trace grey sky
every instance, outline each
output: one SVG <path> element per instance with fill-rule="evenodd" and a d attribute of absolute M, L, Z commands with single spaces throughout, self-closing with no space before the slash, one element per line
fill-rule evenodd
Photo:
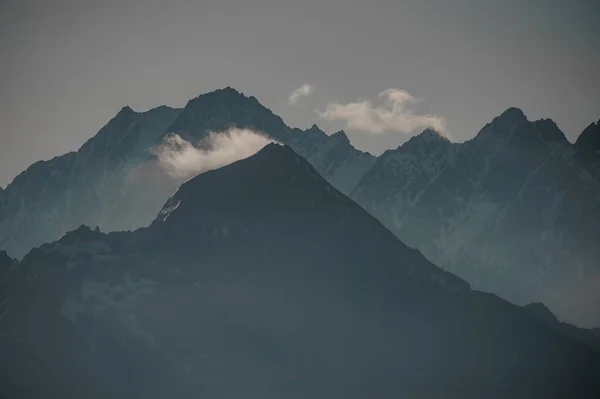
<path fill-rule="evenodd" d="M 330 133 L 345 126 L 341 121 L 324 121 L 315 112 L 315 108 L 324 109 L 329 101 L 352 102 L 362 97 L 376 102 L 378 93 L 389 88 L 404 89 L 421 100 L 419 111 L 445 117 L 450 135 L 460 142 L 471 137 L 488 121 L 511 105 L 521 107 L 530 118 L 552 117 L 572 141 L 590 122 L 600 119 L 600 3 L 596 0 L 454 0 L 388 1 L 264 0 L 172 1 L 0 0 L 0 186 L 5 186 L 19 172 L 33 162 L 76 149 L 103 126 L 124 104 L 141 111 L 163 104 L 180 107 L 199 94 L 229 85 L 257 98 L 291 125 L 306 128 L 314 122 Z M 347 131 L 355 146 L 376 153 L 405 141 L 407 135 L 396 133 L 371 135 L 351 130 Z M 314 93 L 292 106 L 287 100 L 292 90 L 307 83 L 315 86 Z"/>

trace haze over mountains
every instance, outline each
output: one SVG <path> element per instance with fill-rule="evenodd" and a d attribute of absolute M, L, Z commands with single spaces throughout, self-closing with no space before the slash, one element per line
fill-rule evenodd
<path fill-rule="evenodd" d="M 541 300 L 562 317 L 574 322 L 589 325 L 600 325 L 598 284 L 600 280 L 600 254 L 596 241 L 600 234 L 600 177 L 597 168 L 600 157 L 593 146 L 595 124 L 586 130 L 573 146 L 550 119 L 530 122 L 520 110 L 511 108 L 485 126 L 473 139 L 461 144 L 454 144 L 429 131 L 413 138 L 399 148 L 384 153 L 351 193 L 351 197 L 378 218 L 404 242 L 423 251 L 430 260 L 468 280 L 476 288 L 496 293 L 518 304 Z"/>
<path fill-rule="evenodd" d="M 324 180 L 313 166 L 287 146 L 269 144 L 255 155 L 219 169 L 203 173 L 183 184 L 165 203 L 147 228 L 107 234 L 83 226 L 30 252 L 0 285 L 0 369 L 2 391 L 10 397 L 129 397 L 364 398 L 428 397 L 437 398 L 524 397 L 529 398 L 595 398 L 600 391 L 600 356 L 585 345 L 540 321 L 528 311 L 490 294 L 471 290 L 467 282 L 431 264 L 420 252 L 405 245 L 371 215 Z"/>
<path fill-rule="evenodd" d="M 349 192 L 361 176 L 374 162 L 374 157 L 353 148 L 344 133 L 328 136 L 316 127 L 303 131 L 287 127 L 281 119 L 259 104 L 254 97 L 245 97 L 230 87 L 192 99 L 183 110 L 160 107 L 144 113 L 136 113 L 128 107 L 123 108 L 101 131 L 77 151 L 43 162 L 38 162 L 15 178 L 2 195 L 0 211 L 0 246 L 16 257 L 22 257 L 33 247 L 54 240 L 64 233 L 81 225 L 100 226 L 103 231 L 134 229 L 148 224 L 181 181 L 162 174 L 155 163 L 156 159 L 151 150 L 162 143 L 168 135 L 175 134 L 195 146 L 213 132 L 222 132 L 234 128 L 249 128 L 270 138 L 290 145 L 301 154 L 306 155 L 323 175 L 335 181 L 334 185 L 345 192 Z"/>
<path fill-rule="evenodd" d="M 600 233 L 597 222 L 600 210 L 598 124 L 591 124 L 573 145 L 551 120 L 529 121 L 519 109 L 511 108 L 487 125 L 471 140 L 461 144 L 453 143 L 428 130 L 378 157 L 356 150 L 342 131 L 328 136 L 315 125 L 304 131 L 290 127 L 256 100 L 229 87 L 194 98 L 182 110 L 162 106 L 140 114 L 126 106 L 96 135 L 76 152 L 35 164 L 18 176 L 0 195 L 0 247 L 16 257 L 22 257 L 32 248 L 53 240 L 81 225 L 99 226 L 102 231 L 134 230 L 151 222 L 167 199 L 182 182 L 182 178 L 169 173 L 155 150 L 173 136 L 193 149 L 206 147 L 200 155 L 211 152 L 211 137 L 237 129 L 260 135 L 259 146 L 270 141 L 285 143 L 306 159 L 335 187 L 356 201 L 411 247 L 420 249 L 428 259 L 465 279 L 476 288 L 496 293 L 515 303 L 543 302 L 562 319 L 582 325 L 600 326 L 598 289 L 600 254 L 594 240 Z M 242 157 L 232 150 L 229 161 Z"/>

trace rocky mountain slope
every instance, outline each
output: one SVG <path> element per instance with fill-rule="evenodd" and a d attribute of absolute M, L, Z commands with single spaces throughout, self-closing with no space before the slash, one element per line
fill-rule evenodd
<path fill-rule="evenodd" d="M 55 240 L 62 234 L 82 224 L 117 229 L 139 227 L 140 214 L 156 211 L 144 201 L 137 201 L 147 197 L 141 185 L 132 184 L 132 177 L 138 165 L 149 157 L 148 149 L 155 143 L 177 116 L 180 110 L 162 107 L 138 114 L 126 106 L 103 128 L 77 151 L 34 164 L 14 179 L 0 198 L 0 248 L 7 250 L 11 255 L 21 257 L 33 247 Z"/>
<path fill-rule="evenodd" d="M 570 144 L 555 123 L 548 119 L 531 122 L 517 108 L 511 108 L 488 124 L 473 139 L 462 144 L 454 144 L 432 131 L 426 131 L 398 148 L 384 153 L 351 193 L 351 197 L 380 220 L 408 245 L 420 249 L 431 261 L 469 281 L 476 288 L 496 293 L 515 303 L 544 302 L 563 319 L 586 325 L 600 325 L 600 297 L 597 293 L 597 283 L 600 277 L 600 251 L 596 243 L 600 233 L 600 180 L 594 170 L 600 160 L 593 147 L 598 138 L 597 125 L 593 125 L 585 131 L 575 145 Z"/>
<path fill-rule="evenodd" d="M 552 328 L 585 344 L 600 354 L 600 328 L 593 328 L 589 329 L 583 328 L 579 328 L 569 323 L 561 322 L 543 303 L 536 302 L 524 306 L 524 309 L 532 315 Z"/>
<path fill-rule="evenodd" d="M 429 129 L 396 149 L 387 151 L 377 158 L 354 149 L 343 131 L 328 136 L 315 125 L 305 131 L 291 128 L 253 97 L 247 97 L 230 87 L 191 99 L 183 110 L 160 107 L 141 114 L 126 107 L 79 150 L 32 166 L 16 178 L 0 195 L 0 247 L 15 257 L 21 257 L 31 248 L 57 239 L 60 235 L 81 225 L 100 226 L 103 231 L 133 230 L 149 224 L 163 204 L 181 183 L 156 166 L 152 150 L 173 132 L 196 146 L 211 132 L 223 132 L 233 127 L 256 130 L 274 140 L 288 145 L 305 158 L 335 187 L 356 201 L 411 247 L 418 248 L 433 262 L 467 280 L 476 288 L 495 293 L 517 304 L 543 302 L 562 320 L 590 326 L 600 326 L 600 296 L 598 292 L 600 253 L 594 238 L 599 236 L 600 198 L 600 123 L 591 124 L 573 145 L 551 120 L 529 121 L 519 109 L 511 108 L 488 124 L 471 140 L 461 144 L 450 142 Z"/>
<path fill-rule="evenodd" d="M 517 397 L 536 398 L 599 397 L 600 356 L 547 326 L 526 311 L 495 296 L 471 290 L 467 283 L 432 264 L 416 250 L 407 247 L 370 215 L 324 180 L 314 168 L 287 147 L 271 144 L 253 156 L 217 170 L 204 173 L 185 183 L 166 203 L 151 226 L 132 232 L 106 234 L 83 227 L 30 252 L 0 288 L 2 311 L 0 318 L 0 387 L 9 397 L 162 398 L 167 397 L 322 398 L 476 398 Z"/>
<path fill-rule="evenodd" d="M 600 119 L 597 123 L 593 123 L 588 126 L 577 139 L 574 145 L 575 150 L 582 162 L 586 163 L 588 167 L 592 170 L 597 180 L 600 180 Z"/>
<path fill-rule="evenodd" d="M 211 132 L 221 132 L 233 127 L 254 129 L 277 141 L 288 144 L 314 164 L 321 173 L 345 193 L 349 193 L 360 178 L 374 163 L 374 157 L 353 148 L 343 133 L 330 137 L 315 126 L 305 131 L 288 127 L 282 120 L 260 104 L 254 97 L 247 97 L 230 87 L 205 94 L 189 101 L 184 109 L 174 109 L 162 106 L 143 113 L 135 112 L 126 106 L 101 130 L 77 151 L 46 161 L 36 163 L 15 178 L 0 197 L 0 247 L 14 256 L 21 257 L 33 247 L 55 240 L 64 233 L 81 225 L 100 226 L 103 231 L 132 230 L 149 224 L 164 202 L 178 186 L 180 181 L 172 179 L 163 171 L 153 166 L 154 155 L 151 150 L 164 141 L 167 135 L 175 133 L 196 146 Z"/>

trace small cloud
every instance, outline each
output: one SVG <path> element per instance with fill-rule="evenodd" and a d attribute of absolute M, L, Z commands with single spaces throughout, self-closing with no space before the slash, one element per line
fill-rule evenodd
<path fill-rule="evenodd" d="M 224 132 L 212 132 L 196 146 L 175 134 L 168 135 L 164 140 L 153 152 L 157 157 L 159 165 L 173 178 L 180 179 L 187 179 L 206 171 L 222 167 L 236 161 L 253 155 L 273 140 L 258 132 L 247 129 L 240 129 L 234 128 Z"/>
<path fill-rule="evenodd" d="M 405 90 L 389 88 L 379 93 L 378 97 L 384 99 L 384 105 L 375 107 L 370 100 L 359 99 L 355 102 L 345 104 L 337 103 L 329 103 L 323 112 L 316 110 L 321 118 L 332 121 L 341 120 L 346 122 L 347 128 L 359 130 L 372 134 L 380 134 L 388 132 L 398 132 L 407 134 L 419 129 L 433 128 L 442 134 L 446 133 L 446 122 L 443 117 L 429 114 L 419 114 L 407 107 L 421 102 Z"/>
<path fill-rule="evenodd" d="M 313 85 L 306 84 L 292 91 L 288 98 L 290 104 L 295 105 L 297 104 L 300 98 L 308 96 L 313 93 L 315 88 Z"/>

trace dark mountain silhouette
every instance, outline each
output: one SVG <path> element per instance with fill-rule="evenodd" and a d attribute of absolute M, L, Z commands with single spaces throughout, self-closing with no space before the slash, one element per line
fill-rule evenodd
<path fill-rule="evenodd" d="M 5 251 L 0 251 L 0 281 L 3 281 L 8 278 L 9 275 L 13 270 L 17 266 L 18 262 L 10 257 L 8 255 Z"/>
<path fill-rule="evenodd" d="M 597 123 L 593 123 L 588 126 L 577 139 L 574 146 L 582 162 L 586 163 L 593 172 L 597 181 L 600 180 L 600 119 Z"/>
<path fill-rule="evenodd" d="M 64 233 L 82 224 L 101 227 L 103 231 L 132 230 L 149 224 L 165 201 L 179 185 L 180 181 L 171 179 L 166 173 L 153 165 L 154 155 L 150 152 L 171 133 L 176 133 L 196 146 L 211 132 L 220 132 L 233 127 L 254 129 L 278 141 L 288 144 L 305 157 L 335 186 L 347 194 L 352 190 L 360 178 L 374 163 L 374 157 L 355 149 L 348 141 L 328 136 L 315 126 L 305 131 L 288 127 L 280 118 L 264 107 L 253 97 L 248 97 L 229 87 L 191 99 L 184 109 L 174 109 L 163 106 L 139 114 L 126 106 L 99 132 L 77 151 L 46 161 L 36 163 L 17 177 L 0 197 L 0 247 L 16 257 L 21 257 L 33 247 L 55 240 Z"/>
<path fill-rule="evenodd" d="M 7 250 L 13 256 L 21 257 L 33 247 L 55 240 L 64 233 L 82 224 L 100 226 L 109 230 L 118 230 L 141 226 L 141 221 L 147 212 L 156 212 L 156 205 L 152 202 L 151 189 L 141 184 L 133 184 L 136 168 L 150 156 L 148 149 L 158 140 L 180 111 L 166 107 L 160 107 L 144 113 L 137 113 L 125 106 L 111 121 L 77 151 L 34 164 L 14 179 L 0 199 L 0 248 Z"/>
<path fill-rule="evenodd" d="M 378 221 L 320 177 L 316 170 L 288 147 L 270 144 L 253 156 L 217 170 L 206 172 L 186 182 L 166 203 L 153 224 L 137 231 L 106 234 L 82 227 L 29 253 L 1 289 L 5 311 L 0 319 L 0 361 L 3 391 L 12 398 L 43 397 L 128 398 L 132 397 L 357 398 L 485 398 L 515 397 L 538 398 L 599 397 L 600 357 L 585 346 L 551 328 L 530 313 L 495 296 L 471 290 L 466 282 L 434 266 L 417 251 L 404 245 Z"/>
<path fill-rule="evenodd" d="M 588 126 L 579 137 L 576 141 L 575 147 L 581 151 L 600 151 L 600 119 L 597 123 L 593 123 Z"/>
<path fill-rule="evenodd" d="M 53 240 L 81 225 L 100 226 L 103 231 L 133 230 L 148 225 L 181 182 L 157 168 L 150 150 L 173 132 L 196 145 L 211 132 L 220 132 L 233 127 L 255 129 L 273 139 L 288 145 L 309 161 L 326 180 L 377 218 L 406 244 L 420 250 L 433 262 L 465 279 L 475 288 L 495 293 L 517 304 L 543 302 L 562 320 L 589 326 L 600 325 L 598 282 L 600 278 L 600 253 L 595 241 L 600 234 L 600 182 L 599 123 L 591 124 L 572 146 L 555 123 L 548 119 L 530 122 L 521 110 L 512 107 L 488 124 L 471 140 L 461 144 L 452 143 L 430 129 L 376 158 L 353 147 L 344 132 L 327 135 L 315 125 L 305 131 L 291 128 L 255 99 L 228 87 L 191 99 L 183 110 L 160 107 L 141 114 L 126 106 L 95 136 L 76 152 L 35 164 L 16 178 L 0 196 L 0 247 L 19 259 L 31 248 Z"/>
<path fill-rule="evenodd" d="M 469 281 L 476 288 L 495 293 L 515 303 L 544 302 L 562 319 L 585 325 L 600 325 L 600 297 L 596 287 L 600 277 L 600 251 L 596 242 L 600 232 L 600 180 L 594 170 L 600 160 L 593 143 L 598 136 L 596 125 L 589 126 L 574 146 L 570 144 L 555 123 L 548 119 L 529 122 L 520 109 L 510 108 L 483 128 L 475 138 L 462 144 L 454 144 L 428 130 L 396 149 L 384 153 L 351 193 L 351 197 L 381 221 L 408 245 L 420 249 L 431 261 Z"/>

